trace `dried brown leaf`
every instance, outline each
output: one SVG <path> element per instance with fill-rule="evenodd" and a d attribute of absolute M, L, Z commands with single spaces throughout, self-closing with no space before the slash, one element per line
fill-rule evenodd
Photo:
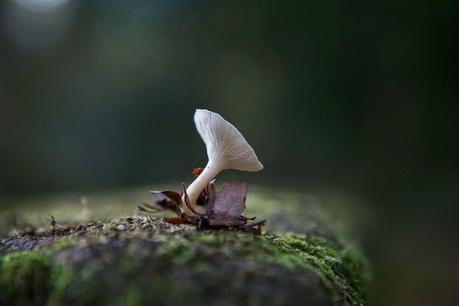
<path fill-rule="evenodd" d="M 208 222 L 209 226 L 226 226 L 230 227 L 241 226 L 245 224 L 245 222 L 241 215 L 245 209 L 245 203 L 247 191 L 247 182 L 224 182 L 221 190 L 215 193 L 215 191 L 209 195 L 209 199 L 210 199 L 207 210 Z"/>
<path fill-rule="evenodd" d="M 156 200 L 156 204 L 164 209 L 171 210 L 178 213 L 181 201 L 181 194 L 174 191 L 151 191 L 150 193 L 154 195 Z"/>
<path fill-rule="evenodd" d="M 221 190 L 216 193 L 215 198 L 213 205 L 208 208 L 212 210 L 211 214 L 218 216 L 230 216 L 238 219 L 246 208 L 245 203 L 247 191 L 247 182 L 225 182 L 222 186 Z"/>
<path fill-rule="evenodd" d="M 165 222 L 177 225 L 182 224 L 186 224 L 188 223 L 186 219 L 180 218 L 163 218 L 163 222 L 164 220 Z"/>

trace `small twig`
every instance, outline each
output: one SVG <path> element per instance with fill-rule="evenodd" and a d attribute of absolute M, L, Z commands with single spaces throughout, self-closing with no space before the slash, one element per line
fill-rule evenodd
<path fill-rule="evenodd" d="M 265 224 L 267 220 L 262 220 L 249 224 L 247 224 L 246 227 L 250 227 L 262 225 L 266 225 Z"/>
<path fill-rule="evenodd" d="M 152 212 L 146 209 L 140 205 L 137 205 L 136 207 L 138 211 L 143 212 Z"/>
<path fill-rule="evenodd" d="M 241 214 L 240 219 L 244 221 L 250 221 L 248 220 L 252 221 L 256 219 L 256 217 L 246 217 L 242 215 Z"/>
<path fill-rule="evenodd" d="M 160 209 L 152 206 L 145 203 L 141 203 L 141 205 L 137 205 L 137 209 L 142 212 L 151 213 L 157 213 L 162 211 L 164 211 Z"/>
<path fill-rule="evenodd" d="M 164 209 L 157 207 L 154 206 L 150 204 L 146 203 L 141 202 L 143 203 L 140 204 L 147 208 L 158 212 L 163 211 L 164 211 Z"/>
<path fill-rule="evenodd" d="M 49 214 L 48 214 L 51 218 L 50 224 L 51 226 L 51 232 L 54 236 L 55 235 L 57 228 L 57 223 L 53 215 Z"/>
<path fill-rule="evenodd" d="M 261 233 L 261 227 L 266 224 L 266 220 L 262 220 L 260 221 L 245 225 L 243 228 L 246 230 L 251 230 L 255 228 L 256 226 L 256 234 L 260 235 Z"/>
<path fill-rule="evenodd" d="M 202 216 L 201 214 L 195 211 L 189 202 L 189 199 L 186 191 L 186 187 L 185 183 L 182 183 L 182 189 L 184 196 L 186 206 L 195 214 L 201 216 Z"/>

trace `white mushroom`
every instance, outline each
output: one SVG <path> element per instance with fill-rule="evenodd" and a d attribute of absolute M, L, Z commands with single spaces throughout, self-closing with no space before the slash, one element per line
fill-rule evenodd
<path fill-rule="evenodd" d="M 208 185 L 211 180 L 217 176 L 217 174 L 226 169 L 233 169 L 241 171 L 245 171 L 256 172 L 262 170 L 263 166 L 258 159 L 254 151 L 244 138 L 242 134 L 230 123 L 218 114 L 207 110 L 198 109 L 195 113 L 194 118 L 196 127 L 206 146 L 208 158 L 208 163 L 202 172 L 186 190 L 186 194 L 184 194 L 182 200 L 185 201 L 185 196 L 188 197 L 189 204 L 193 209 L 199 213 L 203 213 L 204 208 L 197 206 L 196 202 L 200 194 Z M 190 213 L 187 208 L 187 212 Z"/>

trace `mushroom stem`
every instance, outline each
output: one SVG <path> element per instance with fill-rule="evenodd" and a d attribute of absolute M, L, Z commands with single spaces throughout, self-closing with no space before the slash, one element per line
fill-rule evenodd
<path fill-rule="evenodd" d="M 193 181 L 191 185 L 189 185 L 186 191 L 190 204 L 195 210 L 197 207 L 196 201 L 201 193 L 208 185 L 211 180 L 217 176 L 217 174 L 223 170 L 222 164 L 218 162 L 214 162 L 213 160 L 209 160 L 206 166 L 200 175 Z"/>

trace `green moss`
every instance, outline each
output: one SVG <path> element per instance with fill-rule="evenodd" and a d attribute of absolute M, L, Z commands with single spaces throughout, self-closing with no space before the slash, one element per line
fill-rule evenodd
<path fill-rule="evenodd" d="M 323 238 L 309 238 L 305 235 L 286 234 L 272 240 L 277 249 L 293 254 L 297 257 L 302 259 L 309 265 L 313 267 L 316 272 L 320 274 L 327 280 L 327 284 L 331 295 L 336 301 L 344 299 L 351 305 L 364 305 L 366 300 L 365 293 L 366 279 L 362 276 L 365 264 L 360 253 L 356 249 L 348 247 L 341 247 Z"/>
<path fill-rule="evenodd" d="M 364 258 L 356 249 L 349 246 L 343 247 L 322 237 L 318 237 L 288 233 L 283 235 L 268 234 L 259 236 L 230 232 L 208 232 L 200 234 L 188 235 L 187 239 L 177 238 L 163 241 L 159 251 L 160 255 L 171 259 L 176 264 L 182 264 L 191 267 L 207 267 L 212 260 L 205 259 L 206 252 L 215 256 L 214 252 L 209 252 L 208 248 L 216 249 L 222 253 L 218 255 L 230 257 L 237 256 L 248 260 L 279 265 L 299 274 L 302 269 L 313 270 L 322 277 L 331 295 L 336 302 L 346 300 L 349 305 L 364 305 L 366 298 L 364 293 L 367 280 L 365 272 L 367 268 Z"/>
<path fill-rule="evenodd" d="M 26 252 L 28 253 L 6 255 L 0 258 L 0 290 L 5 296 L 6 300 L 11 301 L 15 301 L 16 305 L 42 305 L 48 299 L 48 295 L 52 284 L 51 274 L 52 266 L 49 260 L 40 254 L 33 252 Z"/>
<path fill-rule="evenodd" d="M 283 305 L 287 294 L 303 298 L 303 285 L 312 286 L 308 281 L 308 273 L 318 276 L 321 286 L 317 287 L 318 291 L 326 289 L 328 297 L 338 305 L 364 305 L 368 270 L 366 261 L 357 248 L 342 241 L 339 235 L 331 233 L 321 226 L 320 231 L 308 230 L 317 227 L 317 221 L 309 216 L 302 234 L 276 232 L 258 235 L 229 231 L 198 231 L 192 226 L 173 226 L 153 217 L 137 217 L 116 219 L 104 224 L 96 223 L 81 230 L 63 231 L 61 236 L 50 236 L 54 239 L 52 244 L 44 244 L 31 251 L 10 254 L 0 258 L 0 298 L 12 305 L 90 305 L 99 304 L 122 305 L 149 305 L 154 301 L 155 305 L 200 305 L 204 304 L 223 305 L 247 304 L 252 305 Z M 271 214 L 276 208 L 277 200 L 272 200 L 272 205 L 268 205 Z M 266 295 L 266 282 L 276 286 Z M 283 212 L 298 217 L 290 206 Z M 298 289 L 292 289 L 292 284 L 296 284 Z"/>
<path fill-rule="evenodd" d="M 107 273 L 103 264 L 97 265 L 86 264 L 83 270 L 73 271 L 63 266 L 54 264 L 52 260 L 54 255 L 65 250 L 69 251 L 75 243 L 68 238 L 58 239 L 56 243 L 45 251 L 38 252 L 34 251 L 10 254 L 0 258 L 0 285 L 7 301 L 14 301 L 13 305 L 46 305 L 50 306 L 66 304 L 89 305 L 96 303 L 113 303 L 113 297 L 105 295 L 117 284 L 115 279 L 120 279 L 123 294 L 120 299 L 122 305 L 144 305 L 153 298 L 164 297 L 158 301 L 158 305 L 172 303 L 180 304 L 179 297 L 170 295 L 171 291 L 181 291 L 175 287 L 173 275 L 154 279 L 149 292 L 141 291 L 145 285 L 139 277 L 140 271 L 150 268 L 157 273 L 181 270 L 183 266 L 194 275 L 205 273 L 218 273 L 218 267 L 227 260 L 239 260 L 245 263 L 253 262 L 284 267 L 293 273 L 301 273 L 308 270 L 320 275 L 327 287 L 330 295 L 337 303 L 345 299 L 347 305 L 362 305 L 366 302 L 363 289 L 365 281 L 362 273 L 365 269 L 362 257 L 355 249 L 348 247 L 341 247 L 322 238 L 293 234 L 276 235 L 268 234 L 258 236 L 242 233 L 224 231 L 218 232 L 191 232 L 184 235 L 154 235 L 152 240 L 155 244 L 154 256 L 145 261 L 123 253 L 110 262 L 112 271 Z M 200 286 L 186 291 L 189 304 L 200 304 L 200 298 L 204 293 L 200 292 Z M 235 275 L 241 279 L 231 279 L 237 289 L 247 276 L 243 273 Z M 99 246 L 103 252 L 104 247 Z"/>
<path fill-rule="evenodd" d="M 66 297 L 68 288 L 70 288 L 72 281 L 72 271 L 63 267 L 55 267 L 55 268 L 52 274 L 52 280 L 53 288 L 50 293 L 48 301 L 47 306 L 57 306 L 62 305 L 61 301 Z"/>
<path fill-rule="evenodd" d="M 128 306 L 141 306 L 145 304 L 143 300 L 143 296 L 141 292 L 137 286 L 131 286 L 127 291 L 127 293 L 125 299 L 125 305 Z"/>

